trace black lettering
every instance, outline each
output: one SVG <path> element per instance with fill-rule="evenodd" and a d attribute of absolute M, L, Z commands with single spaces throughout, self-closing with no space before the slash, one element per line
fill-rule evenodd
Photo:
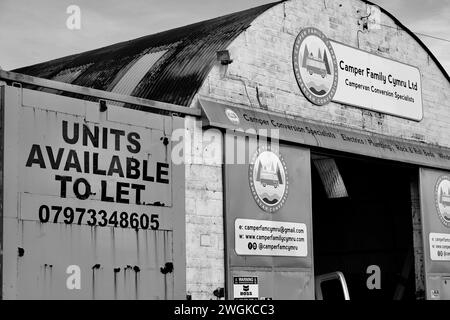
<path fill-rule="evenodd" d="M 55 175 L 55 180 L 57 181 L 61 181 L 60 193 L 60 197 L 62 198 L 66 198 L 67 196 L 67 182 L 68 182 L 72 181 L 72 177 L 69 176 L 65 176 Z"/>
<path fill-rule="evenodd" d="M 79 136 L 79 125 L 78 123 L 74 123 L 73 130 L 73 137 L 71 138 L 69 138 L 68 133 L 68 123 L 67 121 L 63 121 L 62 126 L 62 135 L 65 142 L 69 144 L 75 144 L 78 142 Z"/>
<path fill-rule="evenodd" d="M 169 168 L 169 165 L 167 163 L 163 163 L 157 162 L 157 168 L 156 181 L 159 183 L 169 184 L 169 180 L 162 177 L 163 175 L 168 176 L 168 170 L 162 170 Z"/>
<path fill-rule="evenodd" d="M 69 151 L 65 167 L 64 166 L 64 171 L 69 171 L 71 167 L 72 168 L 76 169 L 77 172 L 82 172 L 80 163 L 79 162 L 77 154 L 75 150 L 69 150 Z"/>
<path fill-rule="evenodd" d="M 104 149 L 108 149 L 108 128 L 103 128 L 102 131 L 102 148 Z"/>
<path fill-rule="evenodd" d="M 154 180 L 154 178 L 150 176 L 147 175 L 148 166 L 148 162 L 147 160 L 143 160 L 143 180 L 146 181 L 153 182 Z"/>
<path fill-rule="evenodd" d="M 114 198 L 112 197 L 107 196 L 107 181 L 103 180 L 101 182 L 101 201 L 110 202 L 114 202 Z"/>
<path fill-rule="evenodd" d="M 106 170 L 100 170 L 98 167 L 98 160 L 99 154 L 97 153 L 93 153 L 93 174 L 102 175 L 106 175 Z"/>
<path fill-rule="evenodd" d="M 39 165 L 41 167 L 40 168 L 44 169 L 46 168 L 41 149 L 39 145 L 35 144 L 34 144 L 31 149 L 30 152 L 26 165 L 26 167 L 30 167 L 35 163 Z"/>
<path fill-rule="evenodd" d="M 46 146 L 46 148 L 50 164 L 52 168 L 52 169 L 56 170 L 59 169 L 59 168 L 64 150 L 63 148 L 59 148 L 58 151 L 56 159 L 55 159 L 52 148 L 50 146 Z"/>
<path fill-rule="evenodd" d="M 120 177 L 124 177 L 123 170 L 121 165 L 120 158 L 117 156 L 113 156 L 112 158 L 108 172 L 107 176 L 111 176 L 115 173 L 117 173 Z"/>
<path fill-rule="evenodd" d="M 145 186 L 143 185 L 135 184 L 131 184 L 131 188 L 136 191 L 135 203 L 139 205 L 140 203 L 141 205 L 141 191 L 145 190 Z"/>
<path fill-rule="evenodd" d="M 82 178 L 78 178 L 80 179 L 75 180 L 74 185 L 74 192 L 76 197 L 81 200 L 84 200 L 88 199 L 91 193 L 91 188 L 89 183 L 86 179 Z M 85 190 L 84 194 L 80 193 L 79 186 L 81 184 L 83 184 L 85 188 Z"/>
<path fill-rule="evenodd" d="M 92 132 L 86 124 L 84 124 L 83 127 L 83 146 L 88 146 L 88 137 L 93 147 L 98 148 L 99 146 L 99 127 L 95 126 L 94 127 L 94 133 L 92 133 Z"/>
<path fill-rule="evenodd" d="M 139 138 L 140 140 L 140 136 L 139 134 L 135 132 L 132 132 L 127 135 L 128 142 L 132 145 L 128 145 L 127 147 L 128 151 L 135 154 L 140 152 L 141 146 L 138 140 Z M 132 147 L 133 145 L 134 147 L 134 148 Z"/>
<path fill-rule="evenodd" d="M 116 202 L 119 203 L 124 203 L 128 204 L 129 203 L 129 199 L 125 199 L 121 197 L 124 195 L 129 195 L 129 191 L 126 189 L 122 189 L 123 187 L 127 188 L 131 187 L 129 183 L 117 182 L 116 191 Z"/>
<path fill-rule="evenodd" d="M 115 149 L 116 151 L 120 151 L 120 138 L 121 136 L 125 136 L 125 131 L 116 129 L 110 129 L 110 133 L 114 135 L 115 135 Z"/>
<path fill-rule="evenodd" d="M 90 161 L 90 155 L 89 151 L 85 151 L 84 154 L 84 173 L 90 173 L 90 165 L 89 167 Z"/>

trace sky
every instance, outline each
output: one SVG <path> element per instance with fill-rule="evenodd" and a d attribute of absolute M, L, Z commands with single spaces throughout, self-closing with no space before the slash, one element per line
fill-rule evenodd
<path fill-rule="evenodd" d="M 128 40 L 249 8 L 275 1 L 273 0 L 123 0 L 95 0 L 0 0 L 0 68 L 9 70 L 101 47 L 122 41 Z M 412 31 L 450 40 L 450 0 L 371 0 L 388 10 Z M 450 42 L 419 36 L 430 49 L 450 75 Z M 81 28 L 77 30 L 69 30 L 66 25 L 69 14 L 65 12 L 70 5 L 77 5 L 81 10 Z"/>

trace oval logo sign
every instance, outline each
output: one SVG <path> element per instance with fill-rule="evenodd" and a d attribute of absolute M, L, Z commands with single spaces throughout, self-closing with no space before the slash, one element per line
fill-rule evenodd
<path fill-rule="evenodd" d="M 437 212 L 439 217 L 441 221 L 446 227 L 450 227 L 450 178 L 447 176 L 443 176 L 438 179 L 435 189 L 435 200 Z"/>
<path fill-rule="evenodd" d="M 286 165 L 282 156 L 270 150 L 270 148 L 259 148 L 255 153 L 249 167 L 249 182 L 251 191 L 254 198 L 259 207 L 265 211 L 271 213 L 278 211 L 285 203 L 288 193 L 288 177 Z"/>
<path fill-rule="evenodd" d="M 226 108 L 225 113 L 227 117 L 233 124 L 238 125 L 240 122 L 238 115 L 232 110 L 231 109 L 227 109 Z"/>
<path fill-rule="evenodd" d="M 298 84 L 301 90 L 307 99 L 314 104 L 319 105 L 324 105 L 330 102 L 336 93 L 338 80 L 338 67 L 336 57 L 332 45 L 326 36 L 320 30 L 310 27 L 300 31 L 295 41 L 293 53 L 293 63 L 295 76 Z"/>

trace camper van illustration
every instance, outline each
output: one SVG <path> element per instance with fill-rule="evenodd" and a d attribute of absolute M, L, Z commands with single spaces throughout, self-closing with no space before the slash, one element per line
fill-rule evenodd
<path fill-rule="evenodd" d="M 267 165 L 263 165 L 259 162 L 257 174 L 256 181 L 260 182 L 264 188 L 268 186 L 272 186 L 275 188 L 279 187 L 278 186 L 283 184 L 283 181 L 281 171 L 278 164 L 279 163 L 271 162 Z"/>
<path fill-rule="evenodd" d="M 450 206 L 450 189 L 447 189 L 447 191 L 444 191 L 442 186 L 439 191 L 439 201 L 441 205 L 445 208 L 448 206 Z"/>
<path fill-rule="evenodd" d="M 308 27 L 300 31 L 294 43 L 293 58 L 294 71 L 296 79 L 300 89 L 308 100 L 314 104 L 319 105 L 324 105 L 330 102 L 333 98 L 336 92 L 338 83 L 338 65 L 335 53 L 332 45 L 329 39 L 319 29 Z"/>
<path fill-rule="evenodd" d="M 435 191 L 435 200 L 437 212 L 439 217 L 441 221 L 446 227 L 450 228 L 450 177 L 446 176 L 441 176 L 438 180 L 436 184 Z"/>
<path fill-rule="evenodd" d="M 287 198 L 289 182 L 288 183 L 287 167 L 285 162 L 279 151 L 273 152 L 268 146 L 260 146 L 253 156 L 249 166 L 249 185 L 254 199 L 260 208 L 266 212 L 273 213 L 279 210 L 284 204 Z"/>
<path fill-rule="evenodd" d="M 324 78 L 328 75 L 331 75 L 331 71 L 326 50 L 323 48 L 318 49 L 317 57 L 314 55 L 312 51 L 309 51 L 308 47 L 309 46 L 305 45 L 303 56 L 302 67 L 306 69 L 310 76 L 316 74 Z"/>
<path fill-rule="evenodd" d="M 307 70 L 310 75 L 316 74 L 322 76 L 320 77 L 325 78 L 327 74 L 327 71 L 325 63 L 323 60 L 316 58 L 311 54 L 306 60 L 305 66 Z"/>

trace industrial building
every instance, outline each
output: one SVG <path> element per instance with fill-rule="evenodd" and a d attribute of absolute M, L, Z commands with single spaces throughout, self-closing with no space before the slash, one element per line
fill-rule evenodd
<path fill-rule="evenodd" d="M 450 77 L 424 43 L 390 13 L 366 0 L 290 0 L 277 2 L 171 30 L 7 72 L 1 71 L 4 130 L 2 268 L 3 298 L 172 299 L 330 299 L 340 297 L 355 300 L 450 300 Z M 81 265 L 82 290 L 66 289 L 68 265 Z M 76 222 L 78 206 L 97 211 L 95 222 Z M 100 223 L 99 213 L 103 209 L 109 220 L 114 212 L 128 212 L 124 222 Z M 52 223 L 54 207 L 67 219 Z M 18 127 L 22 131 L 14 143 L 9 141 Z M 9 103 L 17 106 L 15 113 L 7 111 Z M 137 211 L 136 222 L 132 222 L 131 213 Z M 183 161 L 174 160 L 177 153 Z"/>

